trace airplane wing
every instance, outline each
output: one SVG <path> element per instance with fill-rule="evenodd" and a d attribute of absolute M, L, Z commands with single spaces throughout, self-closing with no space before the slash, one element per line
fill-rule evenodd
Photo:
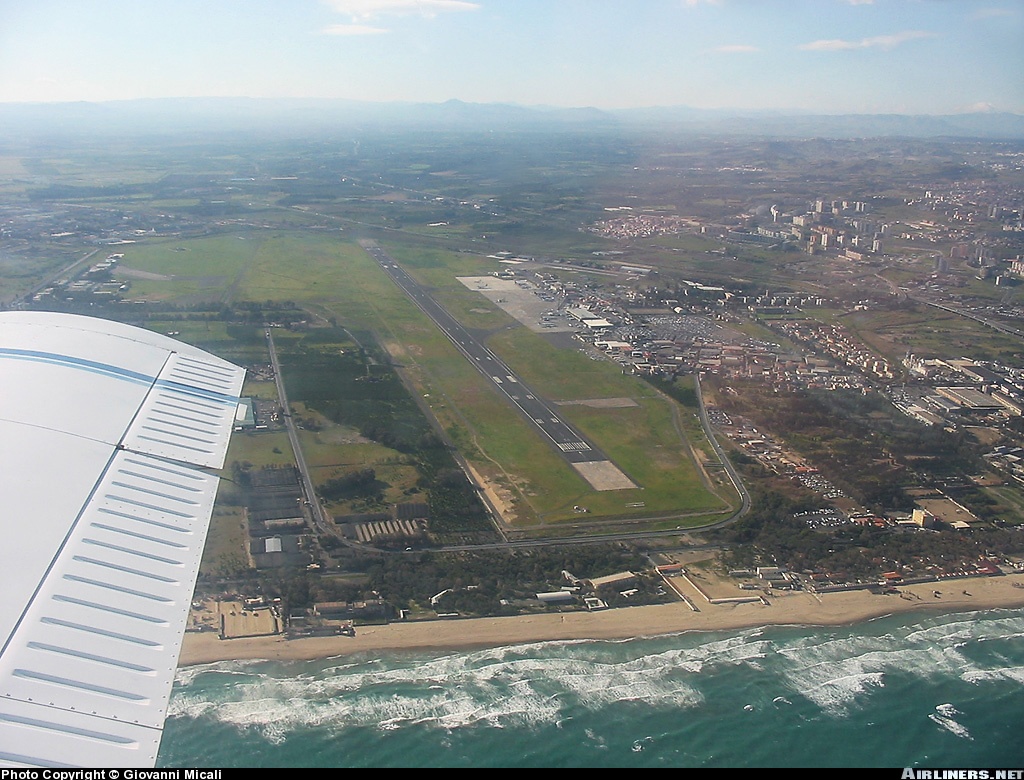
<path fill-rule="evenodd" d="M 155 764 L 179 653 L 218 484 L 211 470 L 222 466 L 235 421 L 244 370 L 206 352 L 140 328 L 83 316 L 36 312 L 4 312 L 0 314 L 0 652 L 0 766 L 148 767 Z"/>

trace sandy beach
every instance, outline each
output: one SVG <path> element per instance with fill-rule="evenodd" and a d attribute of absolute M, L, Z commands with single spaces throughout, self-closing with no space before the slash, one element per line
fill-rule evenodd
<path fill-rule="evenodd" d="M 768 598 L 768 603 L 710 604 L 697 602 L 698 612 L 683 602 L 591 612 L 572 612 L 525 616 L 407 622 L 358 627 L 355 637 L 337 636 L 293 639 L 277 636 L 220 640 L 215 633 L 186 633 L 178 665 L 185 666 L 228 660 L 306 660 L 373 651 L 455 649 L 504 646 L 534 642 L 583 639 L 619 639 L 694 631 L 712 631 L 771 625 L 846 625 L 901 612 L 932 610 L 952 612 L 1024 607 L 1024 574 L 987 578 L 972 578 L 899 587 L 899 594 L 881 595 L 863 591 L 817 595 L 805 592 L 781 593 Z"/>

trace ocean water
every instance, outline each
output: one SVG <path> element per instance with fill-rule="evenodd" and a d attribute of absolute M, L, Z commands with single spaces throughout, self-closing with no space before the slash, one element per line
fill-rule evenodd
<path fill-rule="evenodd" d="M 180 670 L 172 699 L 158 767 L 899 767 L 949 768 L 1024 767 L 1024 610 L 999 610 L 976 613 L 900 615 L 843 628 L 776 627 L 617 641 L 546 642 L 483 650 L 345 656 L 312 662 L 226 662 Z"/>

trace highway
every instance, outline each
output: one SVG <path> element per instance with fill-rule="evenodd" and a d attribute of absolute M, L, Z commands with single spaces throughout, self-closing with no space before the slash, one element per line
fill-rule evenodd
<path fill-rule="evenodd" d="M 367 242 L 364 247 L 390 277 L 445 334 L 462 354 L 533 424 L 570 463 L 586 463 L 608 461 L 607 457 L 573 428 L 547 403 L 531 391 L 504 362 L 478 341 L 441 306 L 391 258 L 380 248 Z"/>
<path fill-rule="evenodd" d="M 938 309 L 973 320 L 1002 333 L 1019 337 L 1024 336 L 1024 331 L 1010 326 L 995 322 L 968 311 L 920 298 L 914 298 L 915 302 L 919 302 Z"/>

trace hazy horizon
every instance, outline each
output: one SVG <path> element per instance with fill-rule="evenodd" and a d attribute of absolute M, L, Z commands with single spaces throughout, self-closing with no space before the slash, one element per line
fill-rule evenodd
<path fill-rule="evenodd" d="M 381 0 L 242 0 L 154 2 L 99 0 L 78 4 L 62 0 L 40 0 L 31 4 L 0 0 L 0 103 L 108 102 L 154 98 L 276 98 L 349 100 L 380 103 L 494 103 L 528 107 L 620 109 L 683 107 L 706 110 L 767 111 L 824 114 L 954 114 L 984 111 L 1024 113 L 1024 1 L 914 0 L 651 0 Z"/>
<path fill-rule="evenodd" d="M 119 98 L 107 100 L 25 101 L 0 101 L 0 105 L 13 106 L 65 106 L 79 104 L 100 106 L 132 103 L 190 101 L 215 102 L 246 101 L 272 103 L 350 103 L 371 106 L 402 106 L 415 107 L 460 104 L 471 106 L 491 106 L 542 111 L 596 111 L 612 115 L 651 111 L 687 111 L 713 113 L 725 115 L 758 115 L 841 117 L 846 116 L 951 116 L 977 114 L 1009 114 L 1024 117 L 1024 111 L 1000 110 L 990 106 L 973 106 L 957 111 L 926 111 L 909 113 L 891 112 L 815 111 L 810 109 L 778 107 L 752 108 L 733 106 L 706 108 L 683 104 L 655 104 L 625 108 L 601 108 L 589 105 L 530 104 L 507 101 L 466 101 L 456 98 L 440 101 L 388 100 L 377 101 L 348 98 L 330 98 L 299 96 L 289 97 L 250 97 L 242 95 L 209 95 L 201 96 L 173 95 L 147 98 Z"/>

